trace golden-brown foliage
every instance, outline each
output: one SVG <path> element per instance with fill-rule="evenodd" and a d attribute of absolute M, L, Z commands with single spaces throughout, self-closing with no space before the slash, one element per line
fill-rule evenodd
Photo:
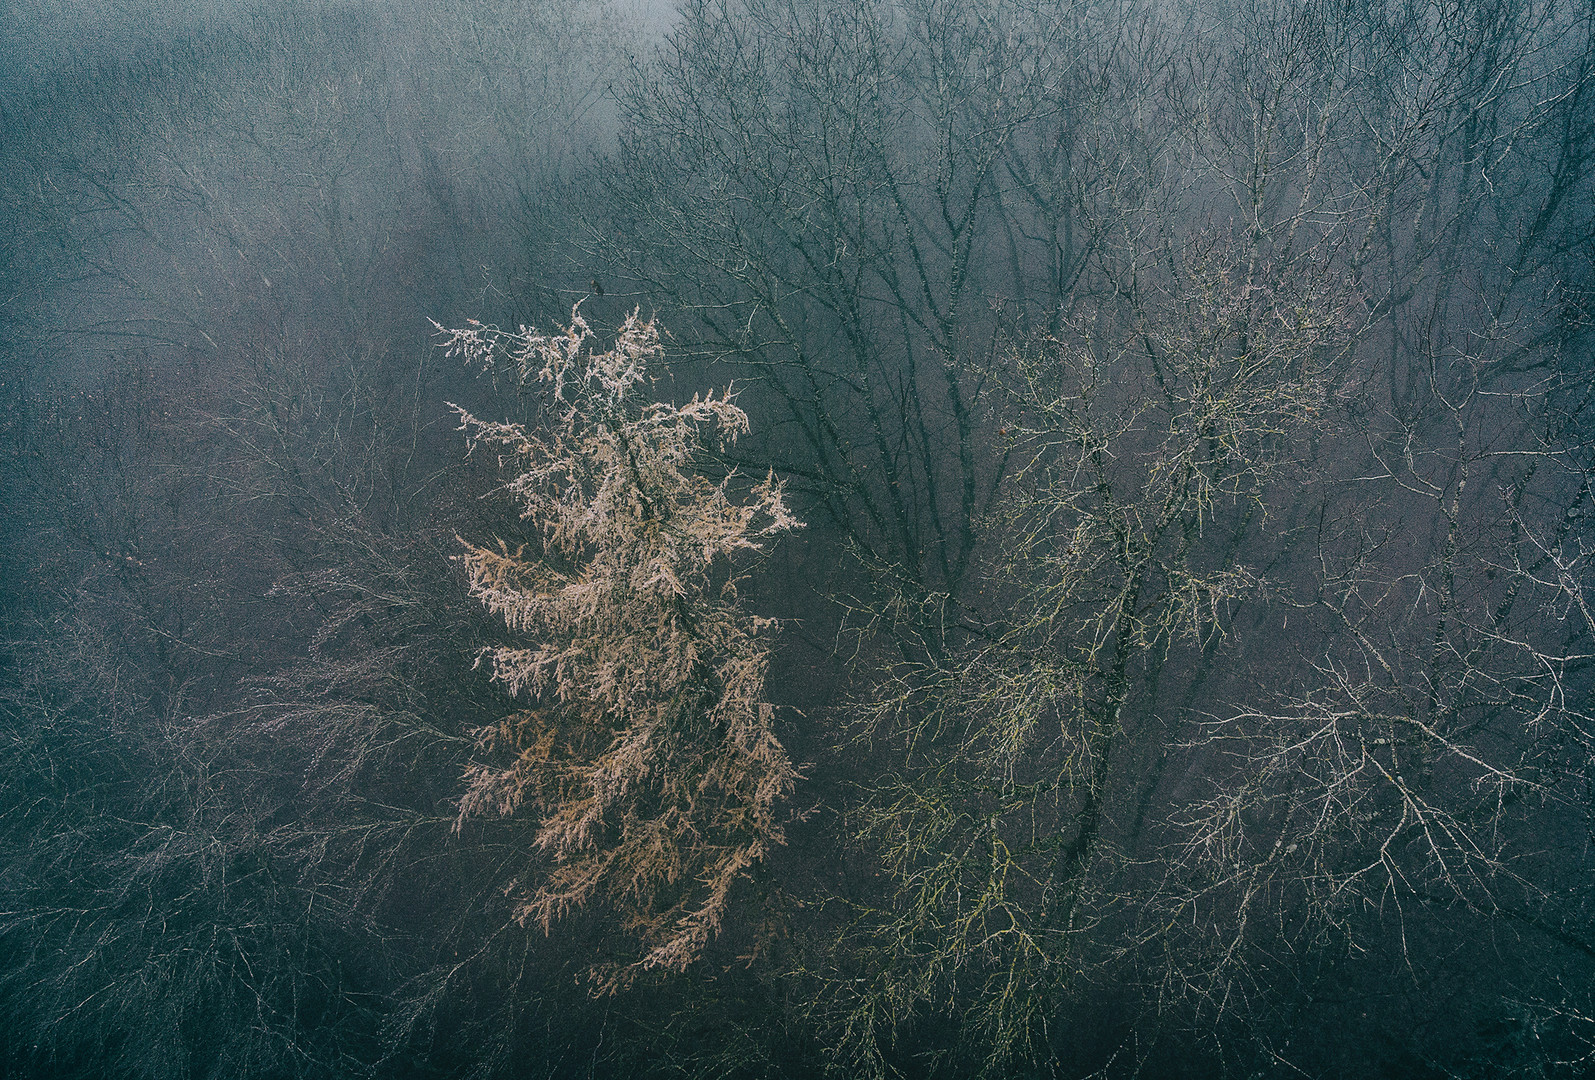
<path fill-rule="evenodd" d="M 473 328 L 450 332 L 447 348 L 471 362 L 514 364 L 521 379 L 547 388 L 545 428 L 480 420 L 456 407 L 473 447 L 495 446 L 512 475 L 506 484 L 536 536 L 539 550 L 465 544 L 471 592 L 527 642 L 486 650 L 493 676 L 529 705 L 478 733 L 482 757 L 470 767 L 459 816 L 536 814 L 538 844 L 554 868 L 523 902 L 518 915 L 549 928 L 561 915 L 595 897 L 607 901 L 645 945 L 642 958 L 605 976 L 611 988 L 641 969 L 686 967 L 719 930 L 734 883 L 783 839 L 777 808 L 797 776 L 773 729 L 774 708 L 764 700 L 772 621 L 753 615 L 739 602 L 735 558 L 760 550 L 762 540 L 798 526 L 773 475 L 739 498 L 735 473 L 713 483 L 694 468 L 709 446 L 729 443 L 748 430 L 748 419 L 727 393 L 696 396 L 685 405 L 636 403 L 634 393 L 661 350 L 654 322 L 628 317 L 610 350 L 599 350 L 578 308 L 567 331 L 554 335 Z"/>

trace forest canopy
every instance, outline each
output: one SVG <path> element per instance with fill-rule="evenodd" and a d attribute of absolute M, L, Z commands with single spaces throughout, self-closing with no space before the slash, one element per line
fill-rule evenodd
<path fill-rule="evenodd" d="M 1595 548 L 1595 7 L 1562 1 L 1157 3 L 1031 0 L 683 0 L 671 11 L 564 0 L 419 5 L 261 3 L 60 19 L 11 11 L 0 61 L 0 484 L 0 964 L 1 1072 L 56 1077 L 404 1076 L 1583 1076 L 1595 1061 L 1595 620 L 1588 591 Z"/>

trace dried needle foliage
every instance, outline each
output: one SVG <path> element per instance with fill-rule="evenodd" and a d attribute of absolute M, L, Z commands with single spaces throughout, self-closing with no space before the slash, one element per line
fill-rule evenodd
<path fill-rule="evenodd" d="M 495 447 L 514 475 L 506 484 L 536 536 L 536 549 L 465 545 L 471 592 L 529 643 L 487 650 L 493 676 L 529 705 L 477 733 L 483 758 L 471 766 L 459 817 L 538 814 L 537 846 L 553 860 L 553 869 L 518 910 L 547 929 L 564 913 L 596 897 L 607 901 L 645 945 L 641 959 L 604 977 L 611 990 L 642 969 L 687 967 L 720 928 L 734 883 L 784 839 L 776 812 L 797 774 L 773 729 L 774 708 L 764 700 L 772 621 L 750 614 L 738 600 L 736 562 L 779 533 L 798 527 L 772 474 L 739 498 L 735 473 L 715 484 L 696 470 L 705 454 L 748 431 L 748 419 L 727 393 L 696 396 L 685 405 L 637 402 L 648 363 L 662 352 L 655 326 L 631 314 L 608 350 L 595 349 L 589 326 L 576 308 L 569 329 L 556 335 L 474 328 L 449 332 L 449 353 L 491 367 L 511 364 L 522 382 L 540 382 L 546 393 L 544 430 L 480 420 L 456 408 L 473 447 Z"/>

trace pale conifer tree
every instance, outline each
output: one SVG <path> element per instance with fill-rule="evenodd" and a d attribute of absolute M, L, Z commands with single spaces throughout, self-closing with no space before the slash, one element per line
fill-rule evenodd
<path fill-rule="evenodd" d="M 710 450 L 748 431 L 748 418 L 727 392 L 697 396 L 684 405 L 638 402 L 648 363 L 662 353 L 656 326 L 632 313 L 607 351 L 594 347 L 592 331 L 576 308 L 569 329 L 554 335 L 473 327 L 449 332 L 448 352 L 488 366 L 511 365 L 522 382 L 543 385 L 546 423 L 538 429 L 480 420 L 456 406 L 473 448 L 494 447 L 511 475 L 503 490 L 515 498 L 536 539 L 529 547 L 465 545 L 471 591 L 522 640 L 483 651 L 493 676 L 527 705 L 477 733 L 482 757 L 470 768 L 459 817 L 529 813 L 540 821 L 536 842 L 553 866 L 524 898 L 517 914 L 547 928 L 568 910 L 599 898 L 618 914 L 646 948 L 638 961 L 603 973 L 607 986 L 618 985 L 640 969 L 686 967 L 718 931 L 734 884 L 783 839 L 778 807 L 797 775 L 776 734 L 765 686 L 773 621 L 753 615 L 739 599 L 737 562 L 777 534 L 798 527 L 773 474 L 740 495 L 736 473 L 712 482 L 697 468 Z"/>

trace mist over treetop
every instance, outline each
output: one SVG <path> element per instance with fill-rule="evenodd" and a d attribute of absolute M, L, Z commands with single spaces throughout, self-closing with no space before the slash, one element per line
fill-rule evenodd
<path fill-rule="evenodd" d="M 0 54 L 0 778 L 0 1070 L 40 1076 L 1556 1076 L 1584 1075 L 1595 1043 L 1591 862 L 1591 312 L 1595 305 L 1595 22 L 1587 5 L 1541 0 L 1425 4 L 687 0 L 675 7 L 537 2 L 7 8 Z"/>

